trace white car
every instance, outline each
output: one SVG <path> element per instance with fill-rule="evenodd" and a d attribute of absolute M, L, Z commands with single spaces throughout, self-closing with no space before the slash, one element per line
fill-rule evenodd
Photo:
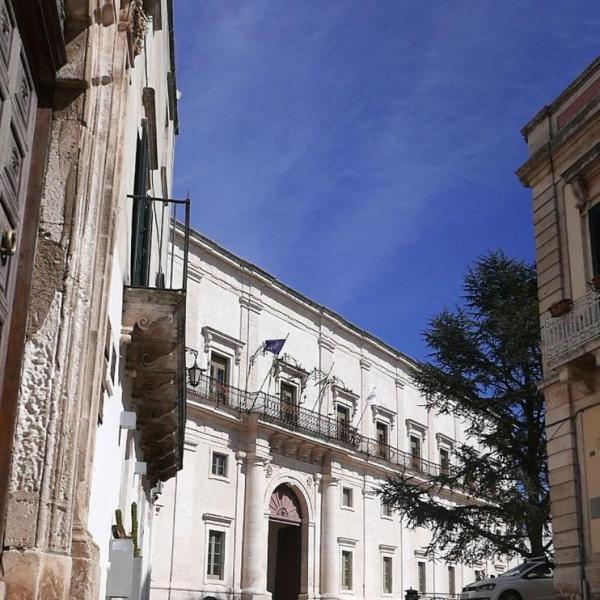
<path fill-rule="evenodd" d="M 545 560 L 529 560 L 497 577 L 473 582 L 464 587 L 460 595 L 460 600 L 550 600 L 554 599 L 553 582 L 553 565 Z"/>

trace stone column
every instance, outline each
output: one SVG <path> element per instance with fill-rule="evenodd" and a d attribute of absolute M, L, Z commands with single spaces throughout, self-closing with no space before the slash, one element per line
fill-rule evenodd
<path fill-rule="evenodd" d="M 268 458 L 252 453 L 246 457 L 246 478 L 242 570 L 242 600 L 266 600 L 269 596 L 267 590 L 268 529 L 268 517 L 265 513 L 264 497 L 266 485 L 265 468 Z"/>
<path fill-rule="evenodd" d="M 381 582 L 376 573 L 371 573 L 367 576 L 368 564 L 374 565 L 380 559 L 376 535 L 373 534 L 373 530 L 370 524 L 379 518 L 378 504 L 375 505 L 374 500 L 378 499 L 373 488 L 374 482 L 372 477 L 366 475 L 362 492 L 363 498 L 363 528 L 362 551 L 362 585 L 363 593 L 365 598 L 374 598 L 378 596 Z M 359 582 L 358 577 L 355 577 L 355 590 L 359 589 Z M 354 560 L 358 561 L 358 552 Z M 379 564 L 376 568 L 380 568 Z"/>
<path fill-rule="evenodd" d="M 242 468 L 247 454 L 243 451 L 237 451 L 235 455 L 236 463 L 236 495 L 235 512 L 234 535 L 234 565 L 233 569 L 234 573 L 234 593 L 239 595 L 241 592 L 242 554 L 243 538 L 243 530 L 242 525 L 244 521 L 244 487 L 242 484 Z"/>
<path fill-rule="evenodd" d="M 321 522 L 321 583 L 320 587 L 322 600 L 335 600 L 339 598 L 339 563 L 336 520 L 339 509 L 339 491 L 338 480 L 330 475 L 324 475 L 321 482 L 321 499 L 322 503 Z"/>

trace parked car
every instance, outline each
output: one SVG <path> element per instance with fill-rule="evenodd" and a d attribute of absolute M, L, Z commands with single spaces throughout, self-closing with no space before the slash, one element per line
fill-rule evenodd
<path fill-rule="evenodd" d="M 497 577 L 473 582 L 464 587 L 460 595 L 460 600 L 550 600 L 554 599 L 553 584 L 553 564 L 544 559 L 531 559 Z"/>

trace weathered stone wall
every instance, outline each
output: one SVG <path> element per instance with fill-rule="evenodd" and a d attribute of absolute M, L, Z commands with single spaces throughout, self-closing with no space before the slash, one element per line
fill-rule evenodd
<path fill-rule="evenodd" d="M 127 30 L 121 31 L 116 22 L 106 25 L 83 13 L 81 3 L 73 2 L 67 5 L 65 26 L 68 32 L 68 62 L 60 72 L 45 179 L 36 256 L 11 477 L 4 560 L 8 597 L 18 599 L 97 598 L 97 551 L 85 527 L 89 497 L 89 473 L 100 388 L 98 381 L 102 358 L 99 339 L 103 339 L 107 272 L 110 268 L 117 208 L 115 178 L 118 141 L 123 121 L 122 101 L 127 88 L 126 69 L 128 53 Z"/>

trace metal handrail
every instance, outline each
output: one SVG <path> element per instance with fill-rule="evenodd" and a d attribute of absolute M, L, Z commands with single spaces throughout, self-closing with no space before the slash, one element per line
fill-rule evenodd
<path fill-rule="evenodd" d="M 355 427 L 339 422 L 335 419 L 263 392 L 249 392 L 220 382 L 203 374 L 199 379 L 198 385 L 194 386 L 188 381 L 188 393 L 202 398 L 219 408 L 244 414 L 256 414 L 264 420 L 332 442 L 372 458 L 379 459 L 408 471 L 425 477 L 437 476 L 443 473 L 441 465 L 416 456 L 375 439 L 364 436 Z"/>

